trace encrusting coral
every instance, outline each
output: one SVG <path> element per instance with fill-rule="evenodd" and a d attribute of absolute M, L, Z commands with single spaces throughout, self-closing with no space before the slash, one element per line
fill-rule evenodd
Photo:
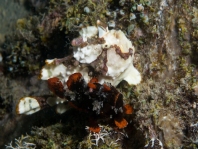
<path fill-rule="evenodd" d="M 29 136 L 28 135 L 26 136 L 21 136 L 20 138 L 16 139 L 15 140 L 14 147 L 12 141 L 9 145 L 5 145 L 6 147 L 6 149 L 24 149 L 22 148 L 27 149 L 35 149 L 36 148 L 36 144 L 25 141 L 27 140 Z"/>

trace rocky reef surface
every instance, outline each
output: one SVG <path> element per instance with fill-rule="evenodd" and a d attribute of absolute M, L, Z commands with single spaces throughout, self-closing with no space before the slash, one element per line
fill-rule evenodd
<path fill-rule="evenodd" d="M 198 2 L 194 0 L 108 0 L 105 1 L 101 0 L 77 0 L 73 1 L 67 0 L 51 0 L 48 2 L 40 0 L 30 0 L 29 5 L 35 11 L 26 17 L 21 17 L 16 21 L 15 32 L 11 34 L 7 34 L 6 38 L 2 42 L 1 51 L 0 79 L 1 83 L 0 88 L 0 144 L 1 148 L 7 148 L 23 146 L 30 148 L 39 148 L 48 149 L 65 148 L 72 149 L 76 148 L 85 149 L 89 148 L 148 149 L 152 148 L 167 149 L 194 149 L 198 148 L 198 119 L 197 115 L 198 109 L 198 73 L 197 69 L 198 63 L 198 27 Z M 141 73 L 142 81 L 136 85 L 130 85 L 123 81 L 116 87 L 123 96 L 123 102 L 129 104 L 133 107 L 133 114 L 127 116 L 128 126 L 120 130 L 116 128 L 112 127 L 110 123 L 104 123 L 100 126 L 100 133 L 90 132 L 88 126 L 89 118 L 87 114 L 74 108 L 69 108 L 65 113 L 61 114 L 56 113 L 55 107 L 46 108 L 32 115 L 16 115 L 16 105 L 23 96 L 47 96 L 52 95 L 48 89 L 47 83 L 37 78 L 41 69 L 47 59 L 62 58 L 71 55 L 73 46 L 71 43 L 74 38 L 78 38 L 80 30 L 84 27 L 97 25 L 97 20 L 99 20 L 108 26 L 109 29 L 120 30 L 124 33 L 127 38 L 131 40 L 135 50 L 133 62 L 134 66 Z"/>

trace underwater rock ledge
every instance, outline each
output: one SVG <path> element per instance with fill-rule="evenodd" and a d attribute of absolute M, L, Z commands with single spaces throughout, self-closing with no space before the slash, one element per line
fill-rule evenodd
<path fill-rule="evenodd" d="M 91 146 L 93 148 L 128 148 L 133 149 L 154 148 L 153 144 L 157 144 L 158 148 L 171 149 L 175 149 L 182 148 L 186 149 L 197 148 L 197 114 L 198 78 L 197 67 L 198 61 L 197 57 L 198 53 L 197 48 L 197 16 L 198 4 L 196 1 L 180 0 L 153 0 L 155 1 L 145 0 L 132 1 L 124 0 L 114 1 L 110 0 L 106 1 L 82 0 L 73 1 L 59 0 L 50 0 L 45 10 L 45 15 L 40 16 L 38 15 L 28 17 L 17 21 L 17 32 L 14 40 L 12 37 L 7 43 L 6 55 L 3 59 L 6 77 L 11 76 L 33 74 L 37 74 L 44 64 L 45 59 L 53 59 L 52 62 L 62 62 L 52 67 L 63 65 L 61 68 L 78 66 L 83 63 L 83 67 L 89 63 L 93 63 L 89 68 L 90 72 L 87 76 L 81 71 L 88 87 L 90 91 L 98 91 L 97 85 L 101 87 L 102 91 L 111 90 L 111 86 L 102 84 L 109 81 L 99 82 L 96 80 L 90 81 L 89 75 L 103 76 L 107 71 L 103 65 L 107 63 L 104 61 L 105 53 L 101 59 L 94 63 L 95 57 L 88 57 L 89 48 L 84 52 L 80 51 L 85 47 L 87 43 L 100 44 L 105 44 L 104 40 L 89 40 L 84 36 L 78 37 L 80 29 L 90 26 L 97 26 L 97 20 L 108 24 L 103 29 L 108 26 L 109 30 L 121 30 L 128 39 L 133 42 L 134 49 L 136 49 L 133 59 L 133 65 L 141 74 L 141 82 L 136 85 L 130 85 L 123 81 L 119 84 L 117 83 L 113 84 L 114 78 L 120 67 L 108 72 L 111 76 L 110 81 L 114 86 L 119 93 L 117 97 L 123 96 L 122 100 L 115 101 L 123 101 L 123 105 L 130 105 L 133 110 L 132 114 L 124 115 L 123 119 L 116 124 L 113 118 L 112 122 L 99 119 L 99 123 L 103 125 L 98 125 L 86 114 L 81 111 L 71 109 L 64 105 L 58 106 L 59 112 L 66 112 L 61 115 L 56 114 L 50 115 L 50 111 L 55 111 L 55 107 L 42 109 L 38 114 L 43 118 L 43 122 L 39 123 L 33 123 L 37 120 L 33 118 L 31 123 L 38 127 L 33 128 L 29 128 L 28 135 L 30 136 L 28 141 L 35 144 L 41 148 L 51 148 L 55 147 L 66 148 L 86 148 Z M 59 99 L 49 92 L 44 94 L 39 89 L 37 93 L 27 94 L 15 97 L 10 102 L 5 94 L 1 94 L 3 103 L 7 102 L 14 107 L 12 103 L 18 103 L 20 99 L 25 96 L 37 97 L 44 95 L 59 103 L 66 102 Z M 56 85 L 51 88 L 52 92 L 61 96 L 66 96 L 61 91 L 65 89 L 68 93 L 74 94 L 67 88 L 62 88 L 62 79 L 67 76 L 66 82 L 73 73 L 66 75 L 66 71 L 62 78 L 57 74 L 59 81 L 50 80 Z M 128 51 L 125 54 L 119 53 L 123 60 L 133 55 L 133 49 Z M 99 112 L 102 105 L 98 100 L 94 104 L 94 112 Z M 67 62 L 67 56 L 73 54 L 75 58 Z M 0 92 L 10 89 L 5 84 Z M 4 106 L 0 106 L 1 110 L 8 114 Z M 57 119 L 63 120 L 65 116 L 65 122 L 59 123 Z M 127 126 L 119 130 L 118 126 L 125 126 L 127 120 Z M 101 51 L 99 49 L 94 55 L 99 55 Z M 19 122 L 23 122 L 26 116 L 22 117 Z M 118 48 L 116 54 L 120 52 L 122 48 Z M 87 124 L 93 122 L 93 128 Z M 48 134 L 54 134 L 57 138 L 52 137 Z M 54 106 L 57 102 L 49 102 Z M 27 116 L 32 118 L 35 114 Z M 17 139 L 21 136 L 19 131 Z M 76 46 L 75 51 L 71 46 Z M 72 135 L 68 132 L 72 129 Z M 38 132 L 43 132 L 40 136 Z M 114 64 L 121 62 L 115 61 Z M 55 116 L 56 120 L 52 121 Z M 117 82 L 120 82 L 124 77 Z"/>

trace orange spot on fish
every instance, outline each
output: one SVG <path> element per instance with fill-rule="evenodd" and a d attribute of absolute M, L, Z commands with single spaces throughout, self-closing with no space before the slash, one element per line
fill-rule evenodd
<path fill-rule="evenodd" d="M 75 73 L 71 75 L 70 74 L 69 78 L 66 83 L 68 87 L 68 89 L 72 90 L 71 89 L 73 84 L 74 84 L 79 81 L 80 81 L 80 80 L 82 77 L 83 76 L 79 73 Z"/>
<path fill-rule="evenodd" d="M 127 114 L 132 114 L 133 113 L 133 109 L 131 105 L 127 104 L 125 105 L 124 106 L 124 113 Z"/>
<path fill-rule="evenodd" d="M 94 118 L 90 117 L 89 122 L 89 129 L 90 131 L 95 133 L 99 133 L 101 129 L 98 124 Z"/>
<path fill-rule="evenodd" d="M 128 122 L 123 118 L 122 118 L 118 120 L 114 120 L 116 126 L 120 129 L 121 129 L 125 128 L 128 124 Z"/>
<path fill-rule="evenodd" d="M 92 78 L 88 84 L 89 88 L 94 89 L 96 89 L 97 85 L 96 87 L 96 84 L 93 84 L 98 82 L 98 79 L 96 78 Z"/>
<path fill-rule="evenodd" d="M 104 91 L 110 91 L 111 89 L 108 85 L 104 84 L 103 83 Z"/>
<path fill-rule="evenodd" d="M 99 133 L 101 129 L 98 125 L 97 127 L 89 127 L 89 130 L 92 132 Z"/>
<path fill-rule="evenodd" d="M 48 79 L 47 83 L 48 81 L 48 86 L 51 91 L 56 95 L 61 98 L 65 97 L 64 96 L 64 87 L 62 83 L 59 79 L 60 78 L 55 77 L 53 78 Z"/>

